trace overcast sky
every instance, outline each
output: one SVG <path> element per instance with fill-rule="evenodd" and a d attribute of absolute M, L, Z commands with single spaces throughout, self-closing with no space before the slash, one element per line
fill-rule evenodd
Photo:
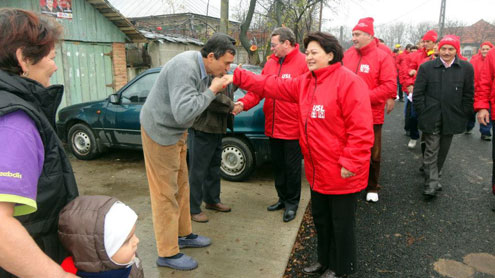
<path fill-rule="evenodd" d="M 410 0 L 406 1 L 402 0 L 342 0 L 338 8 L 339 12 L 336 14 L 328 10 L 324 10 L 324 26 L 334 27 L 342 25 L 351 27 L 355 26 L 360 18 L 371 16 L 375 19 L 375 25 L 388 24 L 400 21 L 407 23 L 417 23 L 427 21 L 438 23 L 440 11 L 441 0 Z M 447 0 L 446 9 L 446 19 L 461 21 L 468 25 L 470 25 L 482 19 L 491 23 L 495 22 L 495 0 Z M 249 0 L 230 0 L 229 5 L 231 11 L 241 4 L 247 11 Z M 220 0 L 209 0 L 217 2 L 220 6 Z"/>
<path fill-rule="evenodd" d="M 441 0 L 415 0 L 411 1 L 395 0 L 344 0 L 339 7 L 339 11 L 336 15 L 329 12 L 325 12 L 326 25 L 330 24 L 334 26 L 346 25 L 351 27 L 355 25 L 360 18 L 370 16 L 375 19 L 375 25 L 388 24 L 400 21 L 407 23 L 416 23 L 426 21 L 438 23 L 440 11 Z M 482 19 L 491 23 L 495 22 L 495 0 L 446 0 L 446 20 L 458 20 L 470 25 Z"/>

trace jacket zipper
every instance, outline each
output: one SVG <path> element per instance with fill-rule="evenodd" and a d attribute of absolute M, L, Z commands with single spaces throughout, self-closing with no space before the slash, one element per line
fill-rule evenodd
<path fill-rule="evenodd" d="M 355 71 L 356 75 L 358 72 L 358 71 L 362 58 L 362 56 L 360 52 L 358 50 L 358 53 L 360 57 Z"/>
<path fill-rule="evenodd" d="M 274 137 L 274 129 L 275 123 L 276 101 L 277 100 L 273 99 L 273 111 L 272 128 L 272 133 L 271 131 L 272 137 Z M 280 73 L 282 68 L 282 64 L 280 64 L 279 71 L 277 75 L 279 77 L 280 77 Z"/>
<path fill-rule="evenodd" d="M 314 185 L 315 179 L 315 168 L 313 159 L 311 153 L 309 142 L 308 131 L 307 133 L 308 118 L 311 116 L 312 110 L 310 110 L 309 115 L 306 119 L 305 126 L 305 135 L 307 142 L 307 146 L 309 154 L 310 161 L 312 165 L 313 171 L 313 180 L 311 184 L 310 183 L 310 187 L 312 190 Z M 317 79 L 315 75 L 315 86 L 311 100 L 311 102 L 309 103 L 313 104 L 313 102 L 317 86 Z"/>

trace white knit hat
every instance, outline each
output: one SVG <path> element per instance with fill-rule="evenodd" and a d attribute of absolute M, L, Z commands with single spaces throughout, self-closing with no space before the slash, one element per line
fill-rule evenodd
<path fill-rule="evenodd" d="M 131 208 L 119 201 L 116 201 L 107 213 L 105 217 L 104 230 L 104 243 L 106 252 L 110 260 L 114 254 L 119 250 L 128 237 L 134 226 L 137 220 L 137 215 Z"/>

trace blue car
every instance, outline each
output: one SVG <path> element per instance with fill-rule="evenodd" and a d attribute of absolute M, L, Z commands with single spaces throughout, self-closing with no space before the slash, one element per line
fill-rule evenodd
<path fill-rule="evenodd" d="M 106 100 L 88 102 L 65 107 L 58 112 L 57 131 L 60 138 L 67 143 L 74 156 L 82 160 L 92 160 L 108 148 L 131 149 L 142 149 L 139 115 L 142 107 L 161 69 L 155 68 L 144 72 L 125 85 L 115 94 L 110 95 Z M 247 179 L 256 167 L 264 163 L 270 159 L 268 139 L 264 134 L 264 115 L 262 110 L 263 102 L 246 112 L 241 113 L 234 119 L 234 130 L 229 130 L 227 134 L 223 139 L 223 145 L 221 169 L 221 174 L 224 179 L 234 181 L 241 181 Z M 261 68 L 257 66 L 244 65 L 243 68 L 257 73 L 261 73 Z M 238 89 L 235 93 L 235 101 L 245 95 L 245 91 Z"/>

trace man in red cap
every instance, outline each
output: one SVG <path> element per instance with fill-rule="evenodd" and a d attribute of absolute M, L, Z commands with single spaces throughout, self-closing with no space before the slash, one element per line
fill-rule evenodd
<path fill-rule="evenodd" d="M 403 85 L 406 89 L 408 95 L 408 99 L 412 101 L 412 94 L 417 71 L 420 65 L 426 61 L 434 54 L 434 49 L 438 36 L 435 30 L 430 30 L 426 32 L 421 41 L 421 44 L 423 47 L 413 54 L 408 56 L 405 62 L 405 70 L 406 74 L 403 79 L 404 84 Z M 408 125 L 412 132 L 410 132 L 410 140 L 408 144 L 408 148 L 414 149 L 419 138 L 419 134 L 417 131 L 417 119 L 416 112 L 414 109 L 414 105 L 409 101 L 406 108 L 412 116 L 409 119 Z"/>
<path fill-rule="evenodd" d="M 382 126 L 384 122 L 384 110 L 386 105 L 387 113 L 392 112 L 397 90 L 397 72 L 395 67 L 395 63 L 392 56 L 380 47 L 374 37 L 373 18 L 369 17 L 358 20 L 358 24 L 352 29 L 352 38 L 353 46 L 345 52 L 343 60 L 344 66 L 354 72 L 366 82 L 370 91 L 370 99 L 373 113 L 374 133 L 374 144 L 371 151 L 371 161 L 366 200 L 372 202 L 378 202 L 378 193 L 380 189 L 378 182 L 380 172 L 381 150 L 381 142 Z"/>
<path fill-rule="evenodd" d="M 489 110 L 491 107 L 491 111 L 495 111 L 495 48 L 492 48 L 487 54 L 479 82 L 479 91 L 476 91 L 475 97 L 474 108 L 478 113 L 477 118 L 480 124 L 487 125 L 490 121 L 490 115 Z M 492 191 L 495 195 L 495 140 L 492 140 L 492 159 L 493 163 L 492 172 Z M 492 113 L 491 117 L 492 121 L 495 120 L 495 113 Z"/>
<path fill-rule="evenodd" d="M 493 48 L 493 44 L 488 41 L 482 43 L 479 49 L 479 52 L 472 57 L 470 61 L 473 66 L 475 74 L 475 95 L 480 89 L 480 81 L 484 63 L 487 55 L 491 48 Z M 489 121 L 487 125 L 480 124 L 481 139 L 487 141 L 491 141 L 491 124 Z M 475 124 L 475 120 L 473 116 L 473 120 L 468 123 L 468 129 L 469 127 L 473 128 Z"/>
<path fill-rule="evenodd" d="M 464 133 L 469 114 L 473 113 L 474 79 L 474 71 L 472 65 L 468 62 L 461 60 L 457 55 L 460 49 L 460 42 L 458 37 L 453 35 L 447 35 L 438 43 L 439 57 L 434 60 L 423 63 L 419 68 L 414 86 L 413 97 L 414 107 L 418 116 L 418 127 L 422 131 L 425 144 L 425 151 L 423 157 L 423 161 L 425 176 L 425 186 L 423 195 L 428 199 L 436 196 L 437 191 L 442 190 L 439 181 L 439 174 L 445 161 L 454 134 Z"/>

